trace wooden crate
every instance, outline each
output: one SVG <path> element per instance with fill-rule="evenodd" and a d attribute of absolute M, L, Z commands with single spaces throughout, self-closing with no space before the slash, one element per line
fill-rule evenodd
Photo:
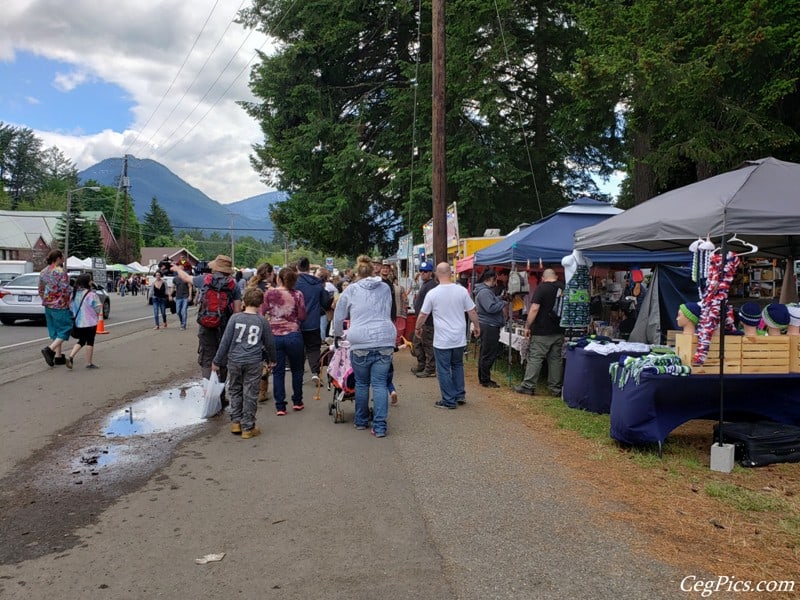
<path fill-rule="evenodd" d="M 676 354 L 680 357 L 683 364 L 692 366 L 692 374 L 719 374 L 719 335 L 715 334 L 712 338 L 709 351 L 704 365 L 692 365 L 692 359 L 697 347 L 697 335 L 677 333 L 675 337 Z M 728 374 L 740 374 L 742 361 L 741 354 L 741 336 L 730 335 L 725 337 L 725 361 L 724 372 Z"/>
<path fill-rule="evenodd" d="M 800 335 L 792 335 L 788 336 L 790 347 L 790 366 L 789 368 L 791 373 L 800 373 Z"/>
<path fill-rule="evenodd" d="M 666 337 L 666 345 L 670 347 L 675 347 L 676 335 L 682 333 L 681 330 L 667 330 Z"/>
<path fill-rule="evenodd" d="M 796 336 L 742 336 L 741 353 L 742 358 L 741 369 L 741 374 L 776 374 L 789 373 L 791 349 L 791 339 Z"/>

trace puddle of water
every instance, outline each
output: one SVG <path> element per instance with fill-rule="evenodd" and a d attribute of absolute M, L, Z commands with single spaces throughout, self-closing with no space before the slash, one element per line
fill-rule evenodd
<path fill-rule="evenodd" d="M 124 452 L 128 447 L 124 445 L 109 445 L 107 446 L 93 446 L 79 450 L 79 457 L 73 460 L 71 466 L 73 474 L 86 469 L 90 471 L 95 471 L 107 467 L 113 466 L 121 461 L 123 456 Z"/>
<path fill-rule="evenodd" d="M 103 432 L 106 437 L 121 437 L 161 433 L 202 423 L 205 420 L 200 417 L 203 399 L 203 387 L 201 383 L 186 383 L 177 388 L 166 389 L 155 395 L 138 400 L 114 412 L 107 421 Z"/>

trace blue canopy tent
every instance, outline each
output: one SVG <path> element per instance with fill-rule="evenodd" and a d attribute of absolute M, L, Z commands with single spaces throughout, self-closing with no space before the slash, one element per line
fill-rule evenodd
<path fill-rule="evenodd" d="M 575 231 L 598 223 L 623 211 L 605 202 L 586 197 L 580 197 L 568 205 L 527 227 L 507 236 L 496 243 L 475 253 L 474 258 L 474 265 L 495 266 L 509 268 L 526 264 L 538 264 L 540 258 L 543 263 L 560 263 L 562 258 L 572 253 L 574 236 Z M 646 264 L 667 263 L 676 264 L 691 261 L 690 252 L 633 250 L 617 251 L 592 251 L 588 250 L 583 253 L 595 263 L 616 264 Z"/>

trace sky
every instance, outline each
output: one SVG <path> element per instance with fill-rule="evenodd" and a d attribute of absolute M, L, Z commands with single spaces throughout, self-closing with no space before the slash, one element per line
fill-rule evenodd
<path fill-rule="evenodd" d="M 254 100 L 247 85 L 257 49 L 270 52 L 268 37 L 232 22 L 238 9 L 250 4 L 248 0 L 4 0 L 0 18 L 0 123 L 30 128 L 44 143 L 44 147 L 58 146 L 80 171 L 105 159 L 131 154 L 137 158 L 156 160 L 213 199 L 225 204 L 273 190 L 261 180 L 248 161 L 254 144 L 263 141 L 259 127 L 236 102 Z"/>

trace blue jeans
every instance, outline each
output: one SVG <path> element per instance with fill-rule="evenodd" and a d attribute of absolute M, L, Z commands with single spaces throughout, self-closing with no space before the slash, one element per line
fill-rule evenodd
<path fill-rule="evenodd" d="M 437 376 L 442 398 L 442 403 L 447 406 L 457 406 L 457 401 L 465 398 L 465 388 L 463 358 L 465 346 L 455 348 L 445 349 L 434 348 Z"/>
<path fill-rule="evenodd" d="M 159 326 L 159 313 L 163 320 L 164 324 L 166 324 L 166 299 L 153 296 L 152 300 L 153 311 L 156 328 Z"/>
<path fill-rule="evenodd" d="M 298 331 L 289 334 L 274 336 L 276 352 L 276 364 L 273 370 L 273 393 L 277 410 L 286 410 L 285 369 L 287 358 L 291 369 L 292 381 L 292 401 L 294 405 L 303 405 L 302 393 L 303 377 L 305 354 L 302 334 Z"/>
<path fill-rule="evenodd" d="M 351 351 L 351 363 L 355 377 L 355 408 L 354 425 L 359 426 L 367 426 L 369 419 L 369 389 L 371 384 L 373 395 L 373 414 L 372 427 L 376 434 L 386 434 L 388 410 L 388 399 L 387 380 L 389 369 L 392 363 L 393 347 Z"/>
<path fill-rule="evenodd" d="M 188 297 L 186 298 L 176 298 L 176 312 L 179 318 L 181 325 L 181 327 L 186 328 L 187 324 L 188 302 Z"/>

